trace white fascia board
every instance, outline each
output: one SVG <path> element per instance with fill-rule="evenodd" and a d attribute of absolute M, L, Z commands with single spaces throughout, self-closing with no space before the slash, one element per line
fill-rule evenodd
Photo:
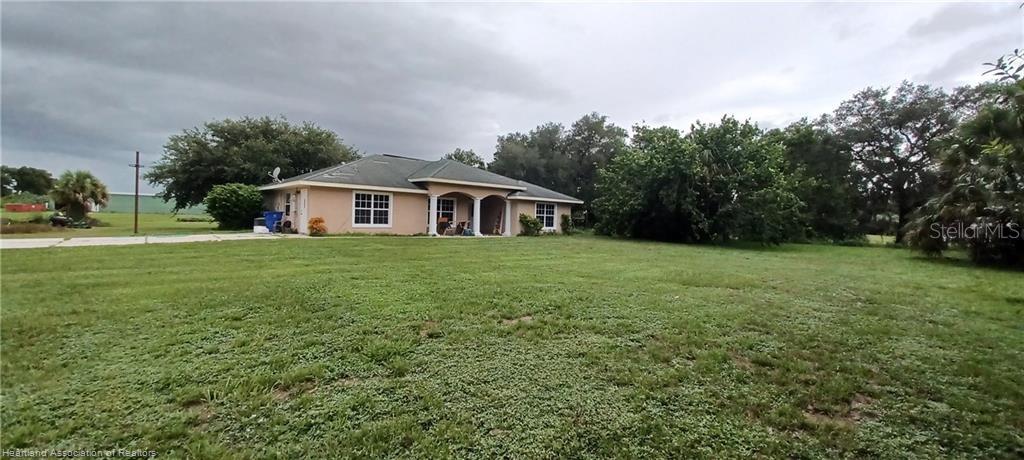
<path fill-rule="evenodd" d="M 507 199 L 514 200 L 539 201 L 540 202 L 565 203 L 568 204 L 583 204 L 584 202 L 580 200 L 549 198 L 539 197 L 518 195 L 509 197 Z"/>
<path fill-rule="evenodd" d="M 488 183 L 464 181 L 446 179 L 428 178 L 407 179 L 412 183 L 422 182 L 431 182 L 449 184 L 458 185 L 475 186 L 489 188 L 494 188 L 512 190 L 525 191 L 526 187 Z"/>
<path fill-rule="evenodd" d="M 353 184 L 330 183 L 309 181 L 293 181 L 267 185 L 259 188 L 260 191 L 285 189 L 299 187 L 313 187 L 336 188 L 359 190 L 380 191 L 394 192 L 399 193 L 428 194 L 427 190 L 376 186 Z"/>

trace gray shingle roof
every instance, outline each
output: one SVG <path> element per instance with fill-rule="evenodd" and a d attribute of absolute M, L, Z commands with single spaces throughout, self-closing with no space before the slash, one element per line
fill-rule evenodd
<path fill-rule="evenodd" d="M 531 183 L 506 177 L 452 160 L 444 159 L 432 161 L 403 157 L 395 155 L 371 155 L 352 162 L 326 168 L 285 179 L 279 184 L 272 184 L 268 187 L 300 181 L 385 187 L 421 191 L 426 188 L 419 184 L 432 180 L 442 180 L 477 183 L 513 188 L 510 197 L 531 197 L 556 200 L 579 201 L 575 198 Z"/>
<path fill-rule="evenodd" d="M 305 181 L 341 184 L 349 184 L 422 190 L 422 187 L 408 181 L 409 175 L 420 168 L 426 161 L 389 155 L 372 155 L 352 162 L 315 171 L 283 180 L 282 183 Z"/>
<path fill-rule="evenodd" d="M 429 162 L 410 176 L 408 180 L 415 181 L 437 179 L 490 184 L 511 187 L 523 187 L 519 181 L 449 159 L 442 159 L 433 162 Z"/>
<path fill-rule="evenodd" d="M 551 190 L 534 184 L 523 181 L 516 181 L 527 189 L 523 191 L 517 191 L 509 195 L 511 197 L 532 197 L 556 200 L 577 201 L 581 203 L 582 201 L 574 197 Z"/>

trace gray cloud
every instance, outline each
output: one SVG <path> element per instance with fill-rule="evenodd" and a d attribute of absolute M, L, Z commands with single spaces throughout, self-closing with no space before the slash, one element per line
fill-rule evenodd
<path fill-rule="evenodd" d="M 1017 3 L 1004 2 L 992 4 L 981 4 L 957 3 L 948 5 L 930 17 L 917 21 L 908 31 L 909 36 L 923 38 L 947 37 L 952 33 L 969 31 L 980 28 L 991 28 L 1001 23 L 1020 22 L 1020 13 L 1017 9 Z"/>
<path fill-rule="evenodd" d="M 294 121 L 309 120 L 334 131 L 361 150 L 434 158 L 457 146 L 473 148 L 488 158 L 498 134 L 531 128 L 545 121 L 569 123 L 582 114 L 597 109 L 625 127 L 645 119 L 685 128 L 695 119 L 716 120 L 725 112 L 773 126 L 826 111 L 857 89 L 870 85 L 888 85 L 916 75 L 946 84 L 975 69 L 977 56 L 1008 38 L 1020 40 L 1019 22 L 1003 20 L 988 28 L 973 26 L 995 9 L 990 6 L 947 7 L 927 5 L 776 5 L 452 5 L 297 3 L 139 3 L 5 3 L 2 9 L 2 126 L 3 163 L 44 167 L 56 173 L 71 168 L 92 169 L 115 190 L 130 190 L 132 175 L 127 166 L 134 150 L 141 149 L 146 163 L 156 161 L 168 136 L 211 119 L 281 114 Z"/>
<path fill-rule="evenodd" d="M 1021 38 L 1012 34 L 1004 34 L 975 41 L 959 49 L 953 53 L 940 65 L 914 79 L 925 82 L 947 86 L 953 86 L 973 80 L 989 68 L 983 66 L 983 62 L 993 62 L 1000 56 L 1008 52 L 1014 39 Z"/>

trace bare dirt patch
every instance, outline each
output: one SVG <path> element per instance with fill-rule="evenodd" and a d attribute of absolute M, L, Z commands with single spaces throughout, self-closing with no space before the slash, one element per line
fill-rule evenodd
<path fill-rule="evenodd" d="M 874 418 L 874 414 L 870 412 L 869 407 L 876 401 L 869 396 L 860 393 L 856 393 L 848 404 L 846 411 L 841 414 L 833 414 L 812 405 L 807 406 L 803 413 L 806 420 L 813 425 L 821 426 L 823 425 L 849 429 L 854 427 L 863 420 Z"/>
<path fill-rule="evenodd" d="M 430 320 L 424 322 L 419 332 L 420 337 L 429 338 L 435 338 L 439 337 L 443 335 L 438 321 Z"/>
<path fill-rule="evenodd" d="M 748 358 L 744 356 L 740 355 L 733 355 L 732 358 L 733 363 L 739 368 L 747 371 L 751 371 L 755 368 L 755 364 Z"/>
<path fill-rule="evenodd" d="M 849 417 L 856 421 L 874 418 L 874 414 L 870 410 L 870 406 L 875 403 L 875 399 L 860 393 L 856 393 L 850 403 Z"/>
<path fill-rule="evenodd" d="M 215 414 L 207 401 L 201 400 L 195 400 L 184 404 L 184 408 L 192 413 L 196 414 L 196 425 L 201 427 L 207 424 L 210 420 L 214 418 Z"/>
<path fill-rule="evenodd" d="M 276 401 L 283 401 L 287 400 L 291 398 L 292 394 L 289 390 L 281 388 L 274 388 L 271 393 L 272 398 Z"/>
<path fill-rule="evenodd" d="M 803 413 L 805 420 L 812 425 L 817 426 L 828 426 L 847 429 L 853 428 L 856 422 L 844 416 L 834 416 L 825 411 L 812 406 L 808 406 Z"/>
<path fill-rule="evenodd" d="M 500 322 L 504 325 L 509 326 L 517 324 L 521 322 L 526 323 L 532 322 L 535 319 L 530 315 L 520 316 L 522 317 L 514 318 L 504 319 Z"/>
<path fill-rule="evenodd" d="M 317 388 L 316 384 L 312 382 L 306 382 L 299 385 L 285 388 L 286 387 L 280 387 L 274 388 L 271 392 L 271 397 L 276 401 L 286 401 L 291 399 L 300 394 L 309 394 L 314 392 Z"/>

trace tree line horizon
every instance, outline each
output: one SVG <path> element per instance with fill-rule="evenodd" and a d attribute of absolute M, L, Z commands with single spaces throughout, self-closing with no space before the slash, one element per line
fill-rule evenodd
<path fill-rule="evenodd" d="M 932 223 L 1017 226 L 1024 222 L 1024 183 L 1022 119 L 1024 57 L 1016 50 L 989 65 L 996 80 L 951 89 L 905 81 L 893 87 L 867 87 L 841 102 L 833 111 L 813 119 L 806 117 L 781 128 L 763 129 L 749 119 L 741 121 L 728 113 L 715 122 L 694 122 L 686 132 L 670 126 L 634 125 L 631 134 L 598 112 L 587 113 L 568 126 L 554 122 L 543 123 L 529 131 L 498 135 L 492 161 L 486 162 L 472 149 L 457 148 L 441 156 L 583 199 L 581 218 L 599 233 L 617 236 L 699 243 L 722 243 L 740 239 L 772 244 L 790 241 L 851 241 L 869 234 L 892 234 L 896 240 L 937 255 L 956 242 L 965 246 L 976 261 L 1020 263 L 1024 238 L 1013 241 L 954 241 L 925 232 Z M 214 186 L 231 183 L 262 185 L 269 181 L 268 172 L 279 166 L 285 178 L 361 158 L 361 153 L 335 133 L 310 122 L 290 123 L 286 118 L 265 116 L 212 121 L 170 136 L 160 160 L 144 176 L 177 210 L 201 203 Z"/>

